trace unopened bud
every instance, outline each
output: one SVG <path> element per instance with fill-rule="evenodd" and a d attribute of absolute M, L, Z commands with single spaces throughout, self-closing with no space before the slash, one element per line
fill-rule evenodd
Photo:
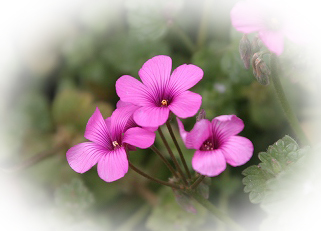
<path fill-rule="evenodd" d="M 179 190 L 173 189 L 173 190 L 175 197 L 177 203 L 186 211 L 192 213 L 197 213 L 197 211 L 194 206 L 193 203 L 193 201 L 191 197 L 185 193 Z"/>
<path fill-rule="evenodd" d="M 255 36 L 252 41 L 252 52 L 254 53 L 259 52 L 263 44 L 262 43 L 261 39 L 257 36 Z"/>
<path fill-rule="evenodd" d="M 209 187 L 206 183 L 202 182 L 197 186 L 197 188 L 196 189 L 199 194 L 206 199 L 210 198 L 209 197 Z"/>
<path fill-rule="evenodd" d="M 258 82 L 263 85 L 268 85 L 269 83 L 269 77 L 271 73 L 269 68 L 261 57 L 258 53 L 255 53 L 252 58 L 252 61 L 253 73 Z"/>
<path fill-rule="evenodd" d="M 252 53 L 252 49 L 251 44 L 245 33 L 240 41 L 239 46 L 239 52 L 242 60 L 246 69 L 248 69 L 250 65 L 251 57 Z"/>
<path fill-rule="evenodd" d="M 203 110 L 202 108 L 196 118 L 196 122 L 201 121 L 199 120 L 205 119 L 206 115 L 204 108 Z"/>

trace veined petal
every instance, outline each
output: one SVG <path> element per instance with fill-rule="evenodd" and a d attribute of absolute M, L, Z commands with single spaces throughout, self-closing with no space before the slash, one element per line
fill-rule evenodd
<path fill-rule="evenodd" d="M 137 127 L 133 128 L 131 128 L 126 131 L 124 135 L 123 142 L 143 149 L 150 147 L 154 143 L 155 139 L 155 133 L 151 131 L 150 131 Z"/>
<path fill-rule="evenodd" d="M 96 143 L 107 148 L 108 149 L 112 149 L 112 147 L 110 135 L 110 131 L 98 107 L 97 107 L 95 111 L 91 117 L 89 119 L 87 123 L 85 132 L 84 137 L 91 141 Z"/>
<path fill-rule="evenodd" d="M 192 148 L 198 150 L 199 150 L 202 145 L 211 135 L 211 123 L 207 119 L 203 119 L 197 122 L 196 122 L 192 130 L 187 134 L 185 143 L 187 148 Z"/>
<path fill-rule="evenodd" d="M 121 77 L 116 81 L 116 90 L 117 94 L 120 98 L 122 101 L 131 103 L 135 105 L 142 106 L 151 105 L 153 101 L 153 97 L 149 92 L 146 86 L 136 79 L 130 76 L 126 75 L 125 75 Z"/>
<path fill-rule="evenodd" d="M 228 163 L 233 166 L 239 166 L 244 164 L 249 161 L 253 154 L 253 146 L 252 142 L 248 139 L 244 137 L 238 136 L 231 136 L 227 141 L 223 143 L 223 144 L 220 148 L 227 162 Z"/>
<path fill-rule="evenodd" d="M 143 127 L 158 127 L 164 124 L 167 120 L 169 115 L 169 111 L 171 111 L 166 107 L 141 107 L 135 111 L 134 115 L 134 119 L 137 124 Z"/>
<path fill-rule="evenodd" d="M 121 178 L 127 173 L 128 169 L 128 164 L 127 155 L 125 150 L 124 147 L 119 147 L 121 148 L 116 148 L 116 149 L 103 156 L 98 162 L 97 170 L 100 178 L 107 182 L 111 182 L 117 180 Z"/>
<path fill-rule="evenodd" d="M 231 18 L 231 22 L 234 28 L 238 31 L 245 33 L 251 33 L 257 31 L 259 31 L 265 27 L 264 24 L 264 15 L 265 15 L 263 6 L 258 3 L 254 1 L 241 1 L 237 3 L 236 3 L 232 10 L 230 14 Z"/>
<path fill-rule="evenodd" d="M 67 151 L 66 156 L 68 162 L 71 168 L 75 171 L 79 173 L 83 173 L 87 171 L 95 165 L 98 161 L 101 158 L 108 153 L 108 150 L 101 146 L 92 142 L 85 142 L 76 145 L 72 147 Z"/>
<path fill-rule="evenodd" d="M 195 171 L 203 175 L 205 175 L 211 177 L 219 175 L 219 174 L 225 170 L 226 166 L 226 162 L 221 150 L 217 149 L 216 150 L 210 151 L 196 151 L 193 157 L 192 162 L 192 166 Z"/>
<path fill-rule="evenodd" d="M 172 68 L 172 61 L 170 57 L 168 56 L 162 55 L 158 55 L 146 61 L 138 73 L 142 81 L 147 87 L 148 89 L 152 90 L 152 92 L 156 93 L 160 93 L 164 92 L 165 88 L 167 87 L 170 76 L 170 75 Z"/>
<path fill-rule="evenodd" d="M 180 134 L 181 137 L 186 147 L 190 149 L 193 149 L 193 146 L 187 146 L 186 141 L 186 137 L 188 133 L 188 132 L 185 131 L 183 123 L 180 121 L 178 117 L 176 117 L 176 119 L 177 121 Z"/>
<path fill-rule="evenodd" d="M 111 118 L 111 132 L 113 141 L 120 141 L 122 135 L 125 131 L 131 127 L 137 126 L 133 119 L 133 114 L 138 107 L 137 107 L 133 105 L 132 106 L 122 107 L 117 109 L 112 113 Z"/>
<path fill-rule="evenodd" d="M 176 95 L 181 93 L 191 88 L 192 87 L 202 79 L 203 75 L 204 74 L 202 69 L 192 64 L 186 65 L 188 64 L 183 64 L 175 69 L 172 74 L 169 81 L 169 87 L 168 85 L 169 91 L 173 94 L 171 95 Z"/>
<path fill-rule="evenodd" d="M 198 94 L 190 91 L 186 91 L 174 97 L 172 101 L 168 107 L 175 115 L 181 118 L 186 118 L 194 116 L 197 113 L 200 108 L 202 101 L 202 97 Z"/>
<path fill-rule="evenodd" d="M 236 116 L 234 115 L 223 115 L 216 117 L 212 120 L 212 124 L 213 138 L 218 140 L 220 143 L 228 139 L 228 137 L 236 135 L 243 130 L 244 126 L 244 124 L 242 120 Z"/>
<path fill-rule="evenodd" d="M 269 50 L 278 55 L 281 55 L 283 51 L 284 47 L 284 35 L 282 31 L 275 31 L 261 30 L 259 33 L 259 37 L 260 37 L 262 41 L 266 46 Z"/>

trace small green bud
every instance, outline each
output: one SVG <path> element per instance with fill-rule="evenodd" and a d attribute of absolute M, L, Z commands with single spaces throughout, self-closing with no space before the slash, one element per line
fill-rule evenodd
<path fill-rule="evenodd" d="M 202 182 L 197 186 L 197 188 L 196 189 L 199 194 L 206 199 L 210 198 L 209 197 L 209 187 L 206 183 Z"/>
<path fill-rule="evenodd" d="M 245 33 L 240 41 L 239 46 L 239 52 L 244 65 L 246 69 L 248 69 L 250 65 L 251 58 L 252 52 L 252 47 L 250 42 L 246 34 Z"/>

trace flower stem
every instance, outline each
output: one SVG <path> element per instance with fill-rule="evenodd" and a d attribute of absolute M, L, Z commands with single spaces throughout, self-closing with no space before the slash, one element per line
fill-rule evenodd
<path fill-rule="evenodd" d="M 205 177 L 206 176 L 202 175 L 200 176 L 199 176 L 197 180 L 190 186 L 191 189 L 195 189 L 203 180 Z"/>
<path fill-rule="evenodd" d="M 172 129 L 169 120 L 168 122 L 167 120 L 166 125 L 171 136 L 173 140 L 179 154 L 184 167 L 189 179 L 191 179 L 191 175 L 187 165 L 185 159 L 181 150 L 177 141 L 174 133 Z"/>
<path fill-rule="evenodd" d="M 275 54 L 271 54 L 271 58 L 270 62 L 271 66 L 271 76 L 274 87 L 278 98 L 281 104 L 286 117 L 291 127 L 297 136 L 300 141 L 304 144 L 309 144 L 309 142 L 300 125 L 298 120 L 291 107 L 286 97 L 281 84 L 278 73 L 279 72 L 278 67 L 277 58 Z"/>
<path fill-rule="evenodd" d="M 139 174 L 157 183 L 168 186 L 174 188 L 179 189 L 181 188 L 177 185 L 164 181 L 160 180 L 150 176 L 142 171 L 136 167 L 129 161 L 129 165 L 131 169 L 132 169 Z"/>
<path fill-rule="evenodd" d="M 183 181 L 185 185 L 189 185 L 188 184 L 184 175 L 179 165 L 179 164 L 176 159 L 168 143 L 165 138 L 163 133 L 160 127 L 159 126 L 158 131 L 165 146 L 169 153 L 169 154 L 171 157 L 181 177 L 181 178 Z"/>
<path fill-rule="evenodd" d="M 176 178 L 180 178 L 179 177 L 175 170 L 169 162 L 159 150 L 154 146 L 154 145 L 150 147 L 155 153 L 159 155 L 159 156 L 169 169 Z"/>
<path fill-rule="evenodd" d="M 226 225 L 230 226 L 234 230 L 241 231 L 245 231 L 243 228 L 228 216 L 224 213 L 222 212 L 216 207 L 206 199 L 203 197 L 198 193 L 194 191 L 190 191 L 189 194 L 190 195 L 199 203 L 203 206 L 214 215 L 222 221 L 226 223 Z"/>

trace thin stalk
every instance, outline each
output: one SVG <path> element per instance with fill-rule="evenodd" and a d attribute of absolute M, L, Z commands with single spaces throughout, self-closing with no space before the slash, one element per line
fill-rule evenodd
<path fill-rule="evenodd" d="M 241 231 L 245 231 L 245 229 L 244 229 L 227 215 L 226 214 L 222 212 L 216 207 L 206 199 L 199 194 L 193 191 L 189 192 L 189 194 L 199 203 L 204 207 L 216 217 L 222 221 L 231 228 L 233 228 L 233 230 Z"/>
<path fill-rule="evenodd" d="M 200 176 L 199 176 L 197 180 L 190 186 L 191 189 L 195 189 L 203 180 L 203 179 L 206 177 L 202 175 Z"/>
<path fill-rule="evenodd" d="M 309 142 L 300 125 L 298 120 L 291 107 L 291 106 L 286 97 L 279 78 L 277 58 L 275 54 L 271 54 L 271 58 L 270 62 L 271 66 L 271 78 L 278 98 L 280 102 L 286 117 L 291 127 L 300 141 L 304 144 L 309 144 Z"/>
<path fill-rule="evenodd" d="M 185 185 L 188 185 L 187 181 L 184 174 L 183 173 L 179 165 L 179 164 L 176 159 L 167 141 L 166 140 L 164 135 L 160 127 L 159 126 L 158 131 L 159 133 L 163 142 L 175 165 Z"/>
<path fill-rule="evenodd" d="M 150 176 L 142 171 L 136 167 L 129 161 L 129 165 L 131 169 L 132 169 L 139 174 L 157 183 L 168 186 L 173 188 L 180 189 L 180 187 L 174 184 L 164 181 L 154 178 L 155 177 Z"/>
<path fill-rule="evenodd" d="M 167 120 L 166 125 L 171 136 L 173 140 L 179 154 L 184 167 L 189 179 L 191 179 L 192 178 L 186 162 L 182 152 L 177 141 L 173 131 L 172 129 L 169 120 L 168 122 Z"/>
<path fill-rule="evenodd" d="M 159 150 L 154 146 L 154 145 L 150 147 L 155 153 L 159 155 L 159 156 L 169 169 L 176 178 L 180 178 L 179 177 L 175 170 L 169 162 Z"/>

